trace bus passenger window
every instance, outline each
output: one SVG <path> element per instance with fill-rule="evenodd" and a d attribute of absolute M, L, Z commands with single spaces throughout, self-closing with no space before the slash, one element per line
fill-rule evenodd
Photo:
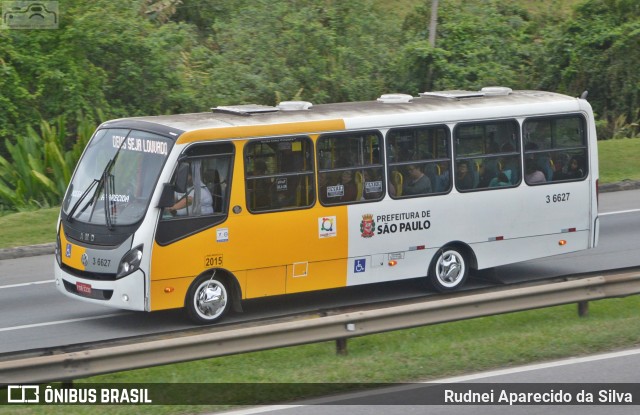
<path fill-rule="evenodd" d="M 589 167 L 587 163 L 588 158 L 585 121 L 581 115 L 575 114 L 551 117 L 538 117 L 526 119 L 523 125 L 525 148 L 525 158 L 531 165 L 530 169 L 542 172 L 546 180 L 541 182 L 525 176 L 526 184 L 553 183 L 551 182 L 582 180 L 587 177 Z"/>
<path fill-rule="evenodd" d="M 519 124 L 514 120 L 507 120 L 483 123 L 467 123 L 456 126 L 454 134 L 456 165 L 456 174 L 455 178 L 456 188 L 461 191 L 478 190 L 519 186 L 521 179 L 520 144 L 519 137 Z"/>
<path fill-rule="evenodd" d="M 389 163 L 389 180 L 388 185 L 390 195 L 395 198 L 404 197 L 411 197 L 447 193 L 450 189 L 449 169 L 451 163 L 449 145 L 449 129 L 445 126 L 430 126 L 393 129 L 387 134 L 387 151 Z"/>
<path fill-rule="evenodd" d="M 381 137 L 377 132 L 368 132 L 329 134 L 321 136 L 318 140 L 317 147 L 319 169 L 318 178 L 318 185 L 319 199 L 323 205 L 330 205 L 378 200 L 384 198 L 384 184 L 382 160 L 380 154 Z"/>
<path fill-rule="evenodd" d="M 309 207 L 315 203 L 314 169 L 313 160 L 313 146 L 311 141 L 307 136 L 299 137 L 277 138 L 254 141 L 246 145 L 245 152 L 246 199 L 248 210 L 255 213 L 282 210 L 288 210 Z"/>

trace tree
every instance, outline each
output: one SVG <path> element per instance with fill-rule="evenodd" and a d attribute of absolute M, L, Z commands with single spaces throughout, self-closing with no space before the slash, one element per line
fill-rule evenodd
<path fill-rule="evenodd" d="M 530 51 L 529 45 L 531 40 L 527 31 L 530 18 L 525 10 L 512 3 L 501 1 L 461 2 L 452 0 L 440 3 L 440 10 L 438 14 L 438 35 L 436 46 L 432 47 L 428 41 L 424 23 L 430 21 L 431 9 L 423 4 L 405 18 L 404 29 L 406 33 L 396 71 L 399 75 L 399 89 L 419 91 L 462 88 L 475 89 L 490 85 L 523 86 L 528 85 L 529 73 L 527 67 Z"/>
<path fill-rule="evenodd" d="M 542 45 L 536 62 L 541 81 L 540 87 L 557 90 L 576 95 L 585 90 L 589 90 L 589 99 L 598 115 L 609 121 L 612 129 L 615 120 L 621 116 L 631 121 L 638 119 L 640 108 L 640 73 L 637 69 L 640 65 L 640 3 L 633 0 L 587 0 L 577 7 L 573 18 L 557 26 L 550 27 L 544 34 Z M 605 133 L 609 135 L 613 132 L 609 130 Z"/>

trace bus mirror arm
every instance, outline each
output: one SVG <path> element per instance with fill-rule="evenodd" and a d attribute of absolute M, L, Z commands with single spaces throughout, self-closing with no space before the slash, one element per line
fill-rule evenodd
<path fill-rule="evenodd" d="M 175 201 L 175 190 L 174 186 L 170 183 L 164 183 L 162 192 L 157 207 L 160 208 L 168 208 L 174 205 Z"/>

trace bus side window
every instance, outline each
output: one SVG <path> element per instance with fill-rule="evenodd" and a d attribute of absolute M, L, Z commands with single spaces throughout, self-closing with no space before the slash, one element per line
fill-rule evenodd
<path fill-rule="evenodd" d="M 211 227 L 225 220 L 229 204 L 228 180 L 233 169 L 232 161 L 235 148 L 232 143 L 218 143 L 196 144 L 186 149 L 183 155 L 183 160 L 177 168 L 171 181 L 176 191 L 174 195 L 174 204 L 170 207 L 164 209 L 157 229 L 156 240 L 159 244 L 164 245 L 171 243 L 192 234 Z M 186 187 L 175 181 L 185 181 Z M 178 176 L 186 176 L 187 178 L 178 180 Z"/>
<path fill-rule="evenodd" d="M 384 173 L 380 151 L 381 137 L 378 131 L 365 132 L 328 134 L 318 137 L 317 148 L 319 169 L 318 176 L 318 189 L 320 202 L 324 205 L 332 205 L 379 200 L 384 197 Z"/>
<path fill-rule="evenodd" d="M 296 209 L 310 207 L 315 203 L 315 188 L 313 154 L 313 144 L 308 136 L 266 139 L 248 143 L 245 148 L 245 176 L 246 202 L 249 211 L 254 213 Z"/>
<path fill-rule="evenodd" d="M 445 126 L 430 126 L 392 129 L 387 135 L 387 151 L 389 164 L 388 185 L 390 195 L 394 198 L 421 196 L 446 193 L 450 190 L 450 183 L 449 174 L 451 162 L 449 143 L 449 129 Z"/>
<path fill-rule="evenodd" d="M 589 170 L 586 131 L 584 118 L 578 114 L 550 117 L 538 117 L 526 119 L 523 125 L 525 145 L 525 159 L 529 161 L 529 169 L 530 175 L 524 178 L 529 185 L 562 181 L 571 181 L 582 180 L 586 178 Z M 546 177 L 544 182 L 535 179 L 533 175 L 535 171 L 539 171 Z M 541 177 L 537 173 L 535 177 Z"/>
<path fill-rule="evenodd" d="M 496 188 L 514 187 L 519 185 L 521 181 L 519 126 L 515 120 L 506 120 L 481 123 L 466 123 L 456 126 L 454 133 L 456 168 L 455 184 L 458 191 L 482 190 Z"/>

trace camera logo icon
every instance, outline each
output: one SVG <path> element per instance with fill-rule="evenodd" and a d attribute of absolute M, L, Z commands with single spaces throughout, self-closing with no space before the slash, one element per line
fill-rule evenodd
<path fill-rule="evenodd" d="M 5 29 L 57 29 L 59 24 L 58 1 L 2 1 L 2 22 L 0 28 Z"/>
<path fill-rule="evenodd" d="M 8 390 L 7 403 L 40 403 L 40 391 L 38 385 L 9 385 Z"/>

